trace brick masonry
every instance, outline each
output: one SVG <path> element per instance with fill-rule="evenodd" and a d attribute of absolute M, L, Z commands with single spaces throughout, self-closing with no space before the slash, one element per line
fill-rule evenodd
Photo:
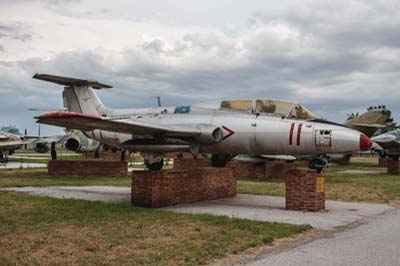
<path fill-rule="evenodd" d="M 117 152 L 113 153 L 112 151 L 106 151 L 100 150 L 99 153 L 100 158 L 98 159 L 107 160 L 120 160 L 121 158 L 121 152 Z M 83 155 L 85 159 L 94 159 L 95 157 L 95 152 L 84 152 Z M 131 154 L 127 152 L 126 153 L 126 160 L 128 160 L 131 158 Z"/>
<path fill-rule="evenodd" d="M 387 160 L 389 159 L 379 157 L 378 164 L 379 167 L 387 167 Z"/>
<path fill-rule="evenodd" d="M 151 171 L 134 171 L 132 174 L 132 204 L 140 206 L 156 208 L 166 206 L 184 203 L 189 203 L 207 200 L 236 196 L 236 178 L 233 174 L 232 169 L 224 168 L 217 168 L 205 167 L 203 168 L 197 168 L 173 170 Z"/>
<path fill-rule="evenodd" d="M 310 171 L 290 170 L 286 176 L 285 182 L 286 186 L 286 210 L 311 211 L 317 211 L 325 209 L 325 175 L 322 173 L 317 173 L 314 171 Z"/>
<path fill-rule="evenodd" d="M 271 161 L 264 163 L 257 164 L 249 163 L 244 163 L 236 161 L 232 161 L 228 163 L 228 167 L 233 169 L 234 173 L 237 178 L 244 179 L 248 179 L 269 180 L 275 178 L 285 178 L 288 171 L 296 169 L 296 164 L 278 160 L 276 161 Z"/>
<path fill-rule="evenodd" d="M 386 160 L 387 166 L 387 173 L 390 174 L 399 174 L 400 172 L 400 161 L 398 160 L 388 159 Z"/>
<path fill-rule="evenodd" d="M 212 165 L 211 160 L 207 159 L 200 158 L 196 160 L 196 159 L 191 158 L 187 158 L 183 157 L 184 158 L 174 158 L 173 161 L 173 168 L 176 169 L 186 169 L 202 167 L 212 167 Z"/>
<path fill-rule="evenodd" d="M 126 176 L 128 173 L 128 161 L 117 161 L 95 160 L 74 160 L 70 161 L 64 160 L 51 160 L 48 164 L 48 174 L 52 176 Z"/>

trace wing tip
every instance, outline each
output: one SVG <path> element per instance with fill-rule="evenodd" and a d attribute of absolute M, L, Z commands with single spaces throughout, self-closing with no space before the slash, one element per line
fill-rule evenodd
<path fill-rule="evenodd" d="M 52 119 L 73 118 L 79 117 L 82 118 L 88 118 L 92 119 L 101 120 L 102 118 L 98 116 L 80 113 L 72 112 L 52 112 L 50 113 L 49 113 L 34 117 L 34 118 L 38 120 L 48 119 Z"/>

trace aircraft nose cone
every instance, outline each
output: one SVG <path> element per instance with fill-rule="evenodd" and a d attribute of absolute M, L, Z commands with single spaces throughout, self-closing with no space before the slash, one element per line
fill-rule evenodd
<path fill-rule="evenodd" d="M 365 150 L 369 150 L 371 148 L 372 144 L 372 142 L 365 134 L 361 133 L 360 136 L 359 145 L 360 143 L 360 150 L 365 151 Z"/>

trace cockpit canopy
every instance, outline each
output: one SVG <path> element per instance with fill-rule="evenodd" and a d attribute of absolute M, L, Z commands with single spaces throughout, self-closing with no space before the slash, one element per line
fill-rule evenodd
<path fill-rule="evenodd" d="M 314 114 L 302 105 L 301 104 L 285 100 L 261 99 L 254 100 L 225 100 L 221 102 L 220 107 L 223 110 L 242 112 L 264 115 L 269 115 L 294 119 L 310 119 L 315 118 Z"/>

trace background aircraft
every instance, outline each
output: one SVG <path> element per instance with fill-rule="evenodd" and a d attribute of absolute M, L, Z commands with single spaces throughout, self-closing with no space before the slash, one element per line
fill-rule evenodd
<path fill-rule="evenodd" d="M 362 132 L 369 137 L 371 137 L 379 130 L 385 130 L 385 131 L 393 129 L 395 125 L 391 116 L 391 111 L 387 109 L 385 105 L 381 105 L 377 106 L 372 106 L 366 109 L 368 111 L 360 115 L 356 114 L 351 114 L 345 122 L 345 125 L 351 128 Z"/>
<path fill-rule="evenodd" d="M 120 147 L 127 150 L 141 152 L 147 167 L 151 170 L 158 170 L 162 168 L 164 153 L 190 151 L 196 159 L 199 153 L 213 153 L 211 160 L 214 166 L 223 167 L 229 159 L 238 154 L 303 155 L 313 155 L 318 156 L 328 153 L 342 153 L 368 149 L 372 146 L 369 138 L 358 132 L 328 121 L 313 119 L 313 115 L 305 108 L 292 102 L 266 99 L 259 99 L 229 100 L 223 101 L 215 108 L 192 106 L 163 107 L 139 109 L 112 109 L 104 106 L 92 89 L 112 88 L 111 86 L 91 80 L 86 80 L 42 74 L 35 74 L 33 78 L 51 82 L 65 86 L 63 96 L 68 112 L 54 112 L 36 117 L 40 123 L 82 130 L 89 137 L 110 145 Z"/>
<path fill-rule="evenodd" d="M 17 135 L 11 134 L 0 130 L 0 163 L 8 163 L 8 155 L 12 155 L 15 151 L 15 150 L 20 149 L 26 145 L 33 146 L 35 151 L 39 153 L 43 153 L 47 152 L 51 149 L 47 144 L 59 141 L 59 137 L 36 137 Z"/>
<path fill-rule="evenodd" d="M 396 129 L 373 137 L 370 139 L 375 143 L 379 145 L 380 146 L 373 145 L 372 149 L 376 151 L 380 154 L 381 157 L 385 157 L 387 156 L 392 158 L 396 160 L 398 160 L 400 155 L 400 129 Z"/>

